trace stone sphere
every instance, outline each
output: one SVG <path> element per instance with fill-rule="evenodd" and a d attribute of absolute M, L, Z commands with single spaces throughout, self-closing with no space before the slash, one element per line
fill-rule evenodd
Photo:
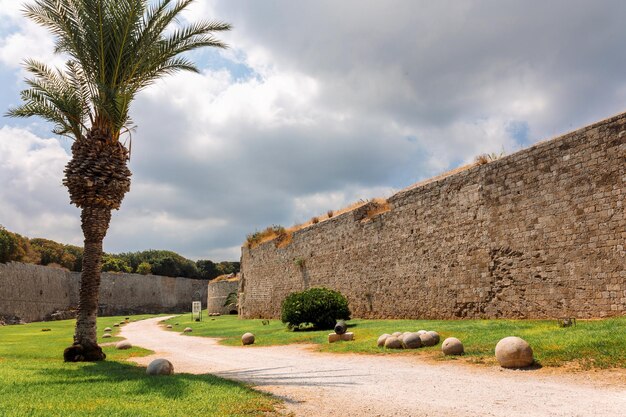
<path fill-rule="evenodd" d="M 102 338 L 110 338 L 113 336 L 109 333 L 106 333 L 102 335 Z"/>
<path fill-rule="evenodd" d="M 386 338 L 384 346 L 389 349 L 403 349 L 403 345 L 401 340 L 398 337 L 392 336 Z"/>
<path fill-rule="evenodd" d="M 429 334 L 432 336 L 435 341 L 434 343 L 435 345 L 439 343 L 440 339 L 440 335 L 437 332 L 433 331 L 428 331 L 428 335 Z"/>
<path fill-rule="evenodd" d="M 443 341 L 442 346 L 442 352 L 446 355 L 460 355 L 464 353 L 464 347 L 462 343 L 459 339 L 453 337 L 449 337 Z"/>
<path fill-rule="evenodd" d="M 191 329 L 193 328 L 187 327 L 182 331 L 186 333 L 194 331 Z"/>
<path fill-rule="evenodd" d="M 166 327 L 168 329 L 174 328 L 173 327 L 173 326 L 168 324 Z"/>
<path fill-rule="evenodd" d="M 255 338 L 254 334 L 248 332 L 242 335 L 242 344 L 245 345 L 250 345 L 254 343 L 255 342 Z"/>
<path fill-rule="evenodd" d="M 505 368 L 514 368 L 530 366 L 534 362 L 532 349 L 526 341 L 518 337 L 511 336 L 504 338 L 497 343 L 495 350 L 496 357 L 500 365 Z"/>
<path fill-rule="evenodd" d="M 109 327 L 106 327 L 104 330 L 104 332 L 110 332 L 113 330 Z"/>
<path fill-rule="evenodd" d="M 422 342 L 420 336 L 415 333 L 409 333 L 405 335 L 404 335 L 402 339 L 403 344 L 404 348 L 409 349 L 414 349 L 419 348 L 422 346 Z"/>
<path fill-rule="evenodd" d="M 427 332 L 419 335 L 420 338 L 422 343 L 422 346 L 433 346 L 437 344 L 433 336 Z"/>
<path fill-rule="evenodd" d="M 392 336 L 399 338 L 404 334 L 401 332 L 395 332 L 391 334 L 393 335 Z"/>
<path fill-rule="evenodd" d="M 419 336 L 420 335 L 427 333 L 427 331 L 425 330 L 420 330 L 416 332 Z"/>
<path fill-rule="evenodd" d="M 386 339 L 392 335 L 389 334 L 384 334 L 380 336 L 377 341 L 377 346 L 380 347 L 384 347 Z"/>
<path fill-rule="evenodd" d="M 156 359 L 150 362 L 145 372 L 149 375 L 170 375 L 174 373 L 174 369 L 172 363 L 165 359 L 159 358 L 161 359 Z"/>
<path fill-rule="evenodd" d="M 119 323 L 114 323 L 113 326 L 115 327 L 119 327 L 120 326 Z"/>
<path fill-rule="evenodd" d="M 116 344 L 116 349 L 124 350 L 132 348 L 132 344 L 130 342 L 123 340 L 125 341 L 121 341 Z"/>

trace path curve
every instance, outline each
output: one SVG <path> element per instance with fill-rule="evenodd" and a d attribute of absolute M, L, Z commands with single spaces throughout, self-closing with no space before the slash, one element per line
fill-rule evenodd
<path fill-rule="evenodd" d="M 122 328 L 121 335 L 134 345 L 155 351 L 155 355 L 130 359 L 145 366 L 156 357 L 166 358 L 173 363 L 175 371 L 197 374 L 210 373 L 223 377 L 248 383 L 259 389 L 272 393 L 285 401 L 286 408 L 297 416 L 378 416 L 410 417 L 429 416 L 500 416 L 504 417 L 553 416 L 590 416 L 623 417 L 626 409 L 626 387 L 608 387 L 589 382 L 575 382 L 565 377 L 539 374 L 535 371 L 516 371 L 497 368 L 476 368 L 447 363 L 425 363 L 416 357 L 409 357 L 339 354 L 313 352 L 301 345 L 265 347 L 231 347 L 219 345 L 216 339 L 181 335 L 161 328 L 158 323 L 166 318 L 161 317 L 130 323 Z"/>

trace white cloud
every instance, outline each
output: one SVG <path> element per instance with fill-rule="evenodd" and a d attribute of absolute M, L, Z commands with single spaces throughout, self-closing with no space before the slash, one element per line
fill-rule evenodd
<path fill-rule="evenodd" d="M 196 258 L 239 259 L 239 247 L 248 233 L 271 224 L 290 225 L 358 200 L 383 195 L 463 163 L 484 152 L 515 151 L 520 147 L 624 110 L 626 53 L 621 43 L 626 36 L 626 3 L 610 0 L 592 4 L 580 1 L 556 1 L 528 6 L 527 2 L 396 1 L 392 4 L 370 1 L 321 1 L 305 3 L 284 1 L 196 2 L 185 19 L 217 18 L 234 24 L 233 32 L 218 35 L 231 45 L 231 50 L 220 51 L 220 68 L 204 67 L 201 74 L 181 74 L 163 80 L 140 94 L 131 111 L 139 129 L 133 134 L 132 187 L 120 211 L 116 212 L 104 247 L 114 252 L 165 247 Z M 66 191 L 59 186 L 62 164 L 56 159 L 46 160 L 27 146 L 16 152 L 11 158 L 0 154 L 1 175 L 12 175 L 11 204 L 1 202 L 0 219 L 35 235 L 67 236 L 66 241 L 79 239 L 77 210 L 66 206 Z M 6 25 L 0 25 L 0 63 L 13 72 L 21 58 L 38 54 L 50 61 L 51 41 L 40 29 L 24 25 L 12 1 L 0 0 L 0 16 Z M 48 176 L 26 169 L 35 156 Z M 251 68 L 251 76 L 236 76 L 236 64 Z M 24 159 L 24 169 L 6 168 L 13 158 Z M 28 143 L 49 143 L 19 130 Z M 29 209 L 29 215 L 20 214 L 21 207 L 37 207 Z M 65 220 L 47 223 L 51 217 Z"/>
<path fill-rule="evenodd" d="M 33 237 L 44 237 L 77 244 L 81 242 L 78 210 L 70 207 L 68 193 L 61 183 L 64 167 L 70 157 L 56 139 L 42 139 L 25 130 L 3 126 L 0 130 L 0 200 L 0 223 L 9 229 Z"/>

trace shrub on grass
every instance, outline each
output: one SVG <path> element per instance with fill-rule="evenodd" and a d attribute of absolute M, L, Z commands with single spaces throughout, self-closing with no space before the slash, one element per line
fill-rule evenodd
<path fill-rule="evenodd" d="M 326 288 L 313 288 L 300 292 L 293 293 L 286 297 L 282 304 L 281 311 L 281 318 L 282 322 L 287 324 L 291 329 L 298 328 L 311 327 L 315 329 L 332 329 L 338 319 L 349 320 L 351 313 L 349 309 L 347 299 L 339 292 Z"/>

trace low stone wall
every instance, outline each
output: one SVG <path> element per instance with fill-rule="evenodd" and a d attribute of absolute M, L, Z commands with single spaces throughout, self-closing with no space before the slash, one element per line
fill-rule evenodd
<path fill-rule="evenodd" d="M 0 264 L 0 316 L 17 317 L 27 322 L 44 320 L 56 311 L 75 309 L 78 305 L 80 274 L 60 269 L 37 265 L 14 263 Z M 191 302 L 196 294 L 200 300 L 205 300 L 207 295 L 207 281 L 184 278 L 176 278 L 150 275 L 103 273 L 101 281 L 99 307 L 99 315 L 118 315 L 146 313 L 186 312 L 191 310 Z"/>
<path fill-rule="evenodd" d="M 237 310 L 237 306 L 224 306 L 225 301 L 230 293 L 238 293 L 239 280 L 234 281 L 227 281 L 209 282 L 207 296 L 207 309 L 208 313 L 232 314 L 236 314 Z"/>

